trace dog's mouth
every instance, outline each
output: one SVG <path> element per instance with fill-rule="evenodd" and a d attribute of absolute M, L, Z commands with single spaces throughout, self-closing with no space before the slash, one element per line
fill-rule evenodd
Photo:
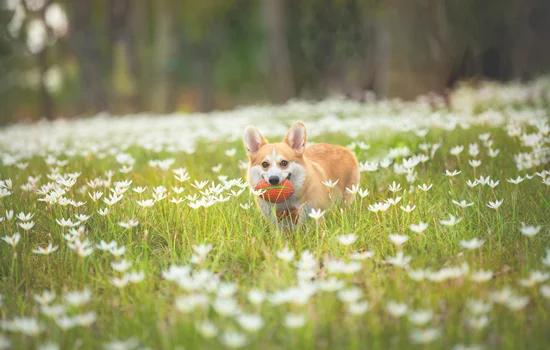
<path fill-rule="evenodd" d="M 286 180 L 289 180 L 290 181 L 292 175 L 290 172 L 286 178 Z"/>

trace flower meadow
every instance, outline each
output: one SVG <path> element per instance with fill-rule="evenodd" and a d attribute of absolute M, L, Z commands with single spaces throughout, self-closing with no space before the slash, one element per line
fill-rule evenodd
<path fill-rule="evenodd" d="M 0 349 L 211 349 L 222 348 L 305 349 L 402 349 L 406 348 L 465 349 L 542 349 L 550 342 L 550 128 L 549 124 L 550 80 L 542 79 L 524 84 L 499 85 L 490 83 L 456 89 L 446 106 L 438 97 L 422 97 L 415 101 L 384 100 L 365 103 L 336 99 L 315 103 L 293 101 L 281 106 L 257 106 L 207 114 L 154 116 L 145 114 L 119 117 L 101 115 L 85 119 L 10 126 L 0 131 Z M 248 164 L 241 139 L 245 125 L 254 124 L 271 141 L 279 141 L 297 119 L 306 123 L 309 143 L 322 142 L 345 145 L 356 153 L 361 169 L 361 185 L 347 190 L 356 196 L 352 205 L 312 209 L 302 227 L 284 231 L 266 220 L 255 206 L 256 195 L 250 191 L 245 178 Z M 331 179 L 324 184 L 330 188 L 339 179 Z"/>

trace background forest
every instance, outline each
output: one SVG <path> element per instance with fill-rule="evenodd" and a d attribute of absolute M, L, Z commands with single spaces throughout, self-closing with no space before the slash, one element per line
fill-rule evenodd
<path fill-rule="evenodd" d="M 443 94 L 462 80 L 476 81 L 481 78 L 503 81 L 529 79 L 548 71 L 550 64 L 550 2 L 546 0 L 421 0 L 414 1 L 382 0 L 207 0 L 203 1 L 177 0 L 4 0 L 0 4 L 0 102 L 3 112 L 0 118 L 2 124 L 46 118 L 84 116 L 106 111 L 112 114 L 190 112 L 226 109 L 245 104 L 280 103 L 295 98 L 318 100 L 335 94 L 361 100 L 375 97 L 395 97 L 409 99 L 432 92 Z"/>

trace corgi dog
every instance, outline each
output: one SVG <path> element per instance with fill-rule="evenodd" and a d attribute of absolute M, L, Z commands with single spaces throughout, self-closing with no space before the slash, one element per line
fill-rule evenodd
<path fill-rule="evenodd" d="M 351 188 L 359 185 L 360 175 L 359 166 L 354 154 L 345 147 L 323 143 L 313 144 L 306 147 L 306 129 L 303 123 L 297 122 L 292 125 L 283 141 L 279 143 L 268 143 L 255 127 L 249 126 L 245 129 L 243 137 L 244 144 L 249 160 L 247 180 L 253 190 L 262 179 L 272 185 L 277 185 L 288 179 L 294 187 L 294 193 L 282 203 L 271 203 L 258 198 L 258 203 L 262 212 L 274 222 L 286 226 L 296 225 L 303 221 L 311 209 L 324 209 L 330 204 L 331 200 L 342 200 L 346 203 L 353 202 L 354 195 L 347 192 L 346 188 Z M 329 180 L 338 183 L 331 189 L 322 183 Z"/>

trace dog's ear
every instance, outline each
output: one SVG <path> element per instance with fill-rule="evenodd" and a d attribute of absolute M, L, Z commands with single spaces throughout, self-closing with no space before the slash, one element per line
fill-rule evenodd
<path fill-rule="evenodd" d="M 248 156 L 250 157 L 259 151 L 261 147 L 267 143 L 261 134 L 256 128 L 252 126 L 247 126 L 244 132 L 243 140 L 246 151 Z"/>
<path fill-rule="evenodd" d="M 306 137 L 307 139 L 306 128 L 302 122 L 297 122 L 292 125 L 283 141 L 285 143 L 286 143 L 299 154 L 303 154 L 305 150 L 306 144 Z"/>

